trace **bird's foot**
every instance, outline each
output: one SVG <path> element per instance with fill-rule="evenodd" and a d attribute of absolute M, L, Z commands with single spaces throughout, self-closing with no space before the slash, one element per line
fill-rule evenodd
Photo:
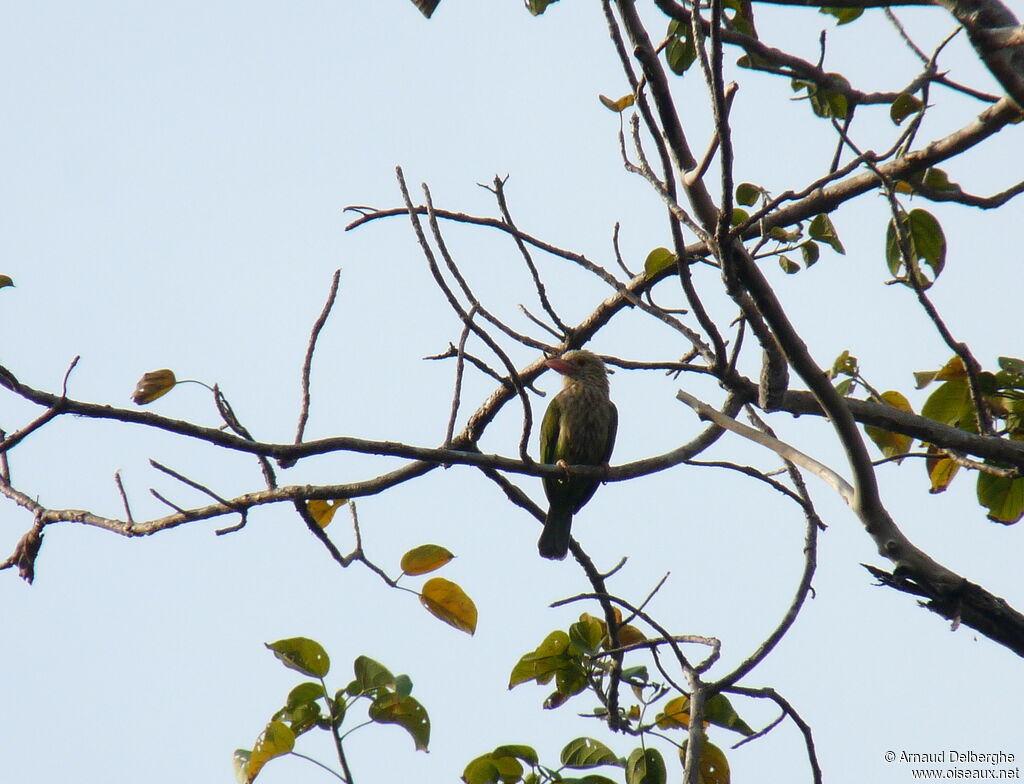
<path fill-rule="evenodd" d="M 565 481 L 572 477 L 569 470 L 569 465 L 564 459 L 560 459 L 555 462 L 555 465 L 561 469 L 565 475 Z"/>

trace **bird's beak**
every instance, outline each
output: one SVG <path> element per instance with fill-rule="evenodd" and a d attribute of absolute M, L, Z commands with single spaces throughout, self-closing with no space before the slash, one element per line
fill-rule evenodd
<path fill-rule="evenodd" d="M 545 363 L 548 367 L 563 375 L 571 374 L 573 369 L 571 365 L 560 358 L 549 358 Z"/>

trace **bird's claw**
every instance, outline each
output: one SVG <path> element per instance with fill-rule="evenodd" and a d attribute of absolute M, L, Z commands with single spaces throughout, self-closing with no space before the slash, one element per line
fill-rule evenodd
<path fill-rule="evenodd" d="M 572 477 L 569 470 L 569 465 L 564 459 L 560 459 L 555 462 L 555 465 L 561 469 L 565 475 L 565 481 Z"/>

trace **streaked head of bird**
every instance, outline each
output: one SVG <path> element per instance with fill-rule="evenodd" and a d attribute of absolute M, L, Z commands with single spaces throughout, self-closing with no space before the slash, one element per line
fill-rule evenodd
<path fill-rule="evenodd" d="M 603 361 L 598 355 L 586 350 L 574 350 L 564 353 L 561 357 L 548 359 L 546 365 L 564 376 L 564 385 L 568 387 L 575 384 L 579 384 L 601 388 L 607 390 L 609 385 L 608 380 L 608 371 Z"/>

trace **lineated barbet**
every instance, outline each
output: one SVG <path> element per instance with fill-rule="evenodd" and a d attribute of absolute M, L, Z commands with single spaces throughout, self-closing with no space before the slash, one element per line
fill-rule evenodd
<path fill-rule="evenodd" d="M 587 350 L 572 350 L 545 363 L 563 376 L 563 388 L 550 402 L 542 422 L 540 433 L 540 453 L 542 463 L 568 465 L 606 465 L 611 455 L 617 428 L 617 411 L 609 396 L 608 372 L 601 358 Z M 568 551 L 572 518 L 591 498 L 602 480 L 593 478 L 567 475 L 560 477 L 544 477 L 543 482 L 549 505 L 543 532 L 538 543 L 539 555 L 551 559 L 563 559 Z"/>

